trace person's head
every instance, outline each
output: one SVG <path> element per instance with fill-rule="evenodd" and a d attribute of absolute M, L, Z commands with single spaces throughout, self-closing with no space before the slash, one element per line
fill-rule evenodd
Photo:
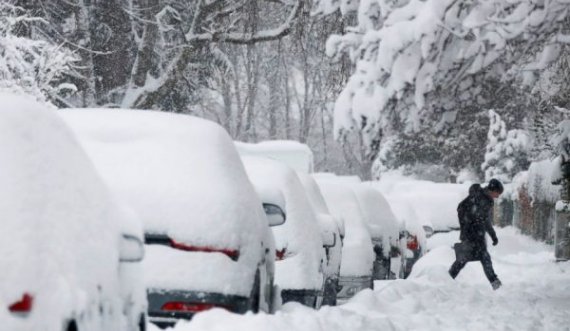
<path fill-rule="evenodd" d="M 499 180 L 492 178 L 489 182 L 487 189 L 489 193 L 492 198 L 497 198 L 503 193 L 504 189 L 502 184 Z"/>

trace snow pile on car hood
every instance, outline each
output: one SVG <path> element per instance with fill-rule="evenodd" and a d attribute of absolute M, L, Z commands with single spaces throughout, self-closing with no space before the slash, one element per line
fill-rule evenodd
<path fill-rule="evenodd" d="M 283 289 L 321 289 L 323 278 L 319 268 L 322 255 L 322 244 L 321 233 L 317 218 L 310 205 L 303 187 L 294 171 L 282 163 L 262 157 L 250 157 L 244 156 L 243 161 L 250 179 L 258 191 L 265 192 L 279 189 L 285 198 L 286 216 L 286 221 L 283 225 L 272 227 L 275 238 L 276 250 L 280 251 L 285 249 L 285 259 L 276 263 L 276 283 Z"/>
<path fill-rule="evenodd" d="M 103 302 L 116 312 L 120 311 L 118 279 L 120 224 L 130 216 L 122 212 L 110 197 L 109 193 L 72 133 L 54 111 L 41 104 L 31 101 L 29 97 L 0 93 L 0 182 L 0 232 L 2 236 L 0 243 L 0 320 L 4 330 L 61 330 L 62 322 L 73 317 L 73 313 L 93 313 L 93 303 Z M 34 296 L 33 313 L 26 319 L 10 316 L 6 307 L 22 298 L 24 292 Z M 105 322 L 108 329 L 121 328 L 119 313 Z M 93 316 L 84 320 L 87 324 L 96 322 L 99 317 Z"/>
<path fill-rule="evenodd" d="M 360 208 L 356 195 L 348 185 L 317 177 L 317 181 L 321 189 L 323 195 L 332 214 L 345 220 L 345 234 L 344 243 L 342 251 L 341 276 L 371 276 L 374 258 L 373 248 L 370 235 L 366 225 L 364 216 Z"/>
<path fill-rule="evenodd" d="M 222 249 L 237 249 L 241 253 L 237 264 L 224 256 L 218 259 L 211 254 L 202 253 L 162 255 L 163 249 L 150 245 L 145 263 L 149 281 L 156 286 L 202 290 L 213 290 L 220 287 L 219 277 L 211 277 L 213 270 L 229 270 L 236 280 L 223 285 L 225 293 L 248 294 L 253 281 L 256 264 L 260 261 L 261 254 L 260 243 L 267 234 L 267 221 L 260 201 L 247 178 L 243 166 L 232 142 L 225 130 L 215 123 L 190 116 L 151 111 L 112 109 L 77 109 L 61 111 L 62 116 L 77 133 L 87 151 L 104 177 L 115 192 L 132 206 L 141 217 L 146 232 L 164 234 L 178 242 L 189 245 Z"/>

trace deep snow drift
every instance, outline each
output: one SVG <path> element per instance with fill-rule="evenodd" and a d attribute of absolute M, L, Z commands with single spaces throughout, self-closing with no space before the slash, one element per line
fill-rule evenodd
<path fill-rule="evenodd" d="M 531 240 L 512 228 L 498 229 L 499 245 L 490 249 L 496 271 L 503 283 L 503 287 L 494 292 L 485 278 L 480 263 L 474 262 L 467 265 L 455 281 L 448 276 L 447 271 L 453 260 L 454 254 L 450 246 L 458 239 L 458 233 L 437 234 L 429 240 L 430 252 L 417 263 L 409 279 L 376 282 L 376 290 L 363 291 L 344 305 L 337 307 L 325 307 L 317 311 L 295 304 L 287 304 L 275 315 L 259 314 L 237 315 L 221 310 L 216 310 L 198 315 L 192 322 L 181 322 L 175 327 L 176 331 L 272 330 L 276 331 L 339 330 L 547 330 L 567 329 L 570 323 L 570 263 L 555 263 L 552 247 Z"/>

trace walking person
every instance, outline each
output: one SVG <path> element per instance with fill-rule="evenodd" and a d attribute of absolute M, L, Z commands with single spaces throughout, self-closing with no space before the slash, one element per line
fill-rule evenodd
<path fill-rule="evenodd" d="M 458 214 L 460 226 L 460 238 L 461 242 L 456 250 L 456 260 L 451 267 L 449 271 L 450 276 L 455 279 L 464 266 L 471 261 L 480 261 L 486 276 L 491 284 L 493 289 L 497 290 L 502 284 L 495 273 L 492 264 L 491 258 L 486 246 L 486 233 L 490 235 L 493 245 L 498 245 L 498 239 L 492 225 L 493 219 L 493 213 L 494 199 L 498 198 L 503 191 L 503 186 L 499 180 L 495 179 L 490 179 L 488 186 L 484 188 L 477 184 L 472 185 L 469 190 L 469 195 L 458 206 Z M 459 249 L 466 254 L 457 253 Z"/>

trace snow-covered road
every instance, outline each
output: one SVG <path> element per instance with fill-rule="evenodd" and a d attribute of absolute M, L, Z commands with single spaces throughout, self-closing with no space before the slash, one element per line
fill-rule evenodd
<path fill-rule="evenodd" d="M 252 331 L 259 330 L 286 331 L 387 330 L 570 330 L 570 263 L 554 263 L 552 247 L 534 241 L 519 234 L 514 228 L 498 229 L 499 245 L 490 249 L 496 271 L 504 285 L 497 292 L 493 291 L 485 278 L 479 262 L 469 263 L 456 280 L 450 278 L 447 271 L 454 258 L 451 246 L 458 238 L 457 232 L 437 235 L 431 238 L 429 244 L 431 250 L 415 267 L 409 279 L 376 282 L 376 289 L 362 292 L 347 303 L 338 307 L 325 307 L 317 311 L 295 304 L 287 304 L 275 315 L 259 314 L 235 315 L 222 310 L 216 310 L 198 315 L 192 322 L 181 322 L 175 327 L 176 331 Z"/>

